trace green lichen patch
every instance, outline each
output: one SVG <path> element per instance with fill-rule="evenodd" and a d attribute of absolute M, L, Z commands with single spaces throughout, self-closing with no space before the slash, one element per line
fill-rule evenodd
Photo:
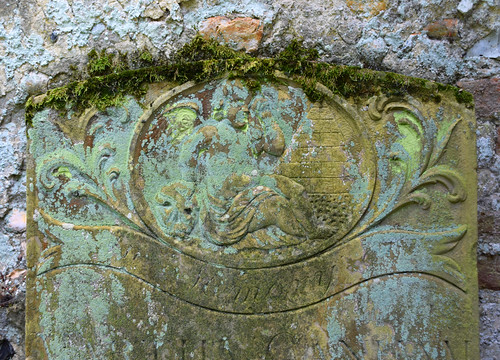
<path fill-rule="evenodd" d="M 71 108 L 79 110 L 94 106 L 101 109 L 122 103 L 125 95 L 131 95 L 139 98 L 145 94 L 147 84 L 164 81 L 171 81 L 179 83 L 190 81 L 201 82 L 227 75 L 231 78 L 242 77 L 246 79 L 247 85 L 251 90 L 257 90 L 263 82 L 279 82 L 275 73 L 280 72 L 300 84 L 311 101 L 319 101 L 324 97 L 324 93 L 317 89 L 317 82 L 321 83 L 334 93 L 346 97 L 353 97 L 381 93 L 403 96 L 408 94 L 437 102 L 441 99 L 440 93 L 451 92 L 459 103 L 472 104 L 473 98 L 471 94 L 453 86 L 387 72 L 381 72 L 349 66 L 330 64 L 317 61 L 318 54 L 316 50 L 305 48 L 295 39 L 283 51 L 273 58 L 257 58 L 219 44 L 214 40 L 206 40 L 197 35 L 193 40 L 178 51 L 173 62 L 132 70 L 123 62 L 116 61 L 114 55 L 93 51 L 89 53 L 88 73 L 90 77 L 86 80 L 72 82 L 63 87 L 51 90 L 43 98 L 36 101 L 31 97 L 26 104 L 26 120 L 29 125 L 36 112 L 48 107 L 60 110 Z M 150 52 L 143 52 L 137 57 L 140 64 L 152 64 L 156 62 Z"/>

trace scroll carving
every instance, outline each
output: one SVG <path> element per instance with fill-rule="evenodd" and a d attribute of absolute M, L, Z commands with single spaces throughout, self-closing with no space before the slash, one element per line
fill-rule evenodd
<path fill-rule="evenodd" d="M 275 308 L 282 309 L 311 304 L 331 296 L 349 284 L 333 284 L 343 260 L 368 264 L 367 260 L 358 257 L 356 249 L 386 249 L 399 241 L 419 247 L 432 259 L 430 267 L 391 268 L 388 264 L 373 273 L 365 272 L 354 283 L 398 272 L 420 272 L 435 275 L 461 289 L 464 279 L 459 263 L 449 256 L 468 230 L 463 224 L 425 229 L 384 225 L 384 220 L 404 207 L 419 205 L 425 210 L 435 201 L 426 189 L 437 183 L 450 203 L 461 203 L 467 198 L 463 179 L 449 163 L 441 161 L 460 118 L 435 119 L 422 113 L 417 100 L 383 96 L 371 98 L 364 114 L 336 98 L 311 104 L 300 90 L 290 85 L 266 85 L 257 93 L 250 92 L 242 79 L 226 79 L 196 86 L 190 85 L 164 98 L 145 112 L 132 98 L 122 107 L 85 113 L 79 124 L 85 127 L 76 139 L 64 138 L 61 149 L 48 147 L 34 155 L 40 184 L 39 209 L 47 235 L 53 226 L 83 231 L 110 229 L 140 233 L 159 252 L 171 248 L 200 261 L 248 270 L 250 279 L 261 279 L 260 271 L 283 271 L 280 266 L 300 264 L 311 267 L 310 279 L 295 276 L 299 285 L 287 287 L 280 283 L 272 284 L 268 289 L 282 289 L 274 302 L 290 301 Z M 200 288 L 200 269 L 186 281 L 186 289 L 203 289 L 200 298 L 207 297 L 205 307 L 215 307 L 208 288 L 219 287 L 215 267 Z M 335 270 L 325 281 L 315 275 L 325 270 L 311 260 L 324 253 L 338 258 L 339 263 L 324 265 Z M 64 245 L 57 243 L 39 268 L 42 274 L 57 263 Z M 262 311 L 266 299 L 259 294 L 260 303 L 248 305 L 249 300 L 235 302 L 233 311 Z M 228 297 L 234 298 L 234 289 L 242 290 L 235 297 L 241 300 L 245 284 L 237 282 L 228 286 Z M 167 284 L 146 273 L 142 279 L 166 291 Z M 173 292 L 182 296 L 191 296 L 180 284 Z M 389 134 L 376 140 L 373 136 L 376 128 Z M 398 256 L 411 264 L 411 254 L 401 251 Z M 128 270 L 128 263 L 118 259 L 115 265 Z M 390 237 L 390 241 L 379 242 L 381 235 Z M 90 214 L 96 219 L 92 224 L 86 221 Z"/>

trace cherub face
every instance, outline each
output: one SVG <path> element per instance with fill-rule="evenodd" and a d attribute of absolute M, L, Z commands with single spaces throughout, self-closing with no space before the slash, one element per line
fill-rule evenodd
<path fill-rule="evenodd" d="M 176 105 L 172 108 L 168 109 L 165 113 L 168 123 L 168 128 L 167 128 L 174 143 L 178 143 L 186 136 L 192 133 L 195 125 L 195 122 L 198 116 L 197 109 L 196 105 L 189 103 L 184 104 L 180 104 Z"/>
<path fill-rule="evenodd" d="M 249 111 L 248 105 L 251 99 L 251 95 L 239 80 L 235 80 L 233 81 L 229 81 L 221 87 L 219 96 L 214 96 L 213 110 L 213 118 L 219 121 L 226 119 L 228 120 L 234 128 L 239 129 L 243 128 L 248 125 Z"/>
<path fill-rule="evenodd" d="M 161 188 L 161 189 L 156 196 L 156 201 L 163 211 L 161 220 L 165 233 L 174 236 L 185 237 L 190 234 L 194 227 L 194 216 L 193 212 L 196 211 L 194 207 L 192 195 L 194 190 L 194 183 L 182 182 L 175 182 Z"/>

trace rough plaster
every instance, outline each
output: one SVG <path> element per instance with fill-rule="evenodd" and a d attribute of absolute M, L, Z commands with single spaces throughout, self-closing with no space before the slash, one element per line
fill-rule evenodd
<path fill-rule="evenodd" d="M 495 77 L 500 75 L 499 47 L 500 11 L 496 0 L 437 0 L 396 2 L 359 0 L 355 1 L 293 1 L 289 0 L 271 1 L 162 0 L 114 1 L 27 0 L 19 1 L 6 0 L 0 3 L 0 267 L 1 295 L 8 294 L 13 297 L 6 306 L 0 308 L 0 337 L 8 338 L 17 352 L 15 359 L 23 359 L 23 307 L 24 295 L 23 275 L 15 269 L 23 269 L 25 265 L 23 226 L 10 226 L 12 219 L 25 210 L 24 159 L 25 144 L 23 104 L 28 97 L 65 83 L 85 70 L 88 50 L 95 48 L 114 52 L 131 53 L 147 49 L 156 57 L 169 57 L 195 34 L 200 22 L 209 17 L 220 15 L 241 15 L 260 19 L 264 25 L 264 35 L 257 54 L 264 56 L 278 52 L 293 38 L 303 38 L 306 46 L 318 48 L 322 61 L 386 70 L 453 84 L 460 80 L 475 80 Z M 499 257 L 499 235 L 495 220 L 500 213 L 500 162 L 498 139 L 500 116 L 498 110 L 486 118 L 478 114 L 478 133 L 480 240 L 478 255 L 494 259 Z M 485 289 L 480 294 L 482 327 L 481 336 L 483 360 L 500 358 L 500 342 L 498 334 L 500 319 L 500 291 Z M 457 19 L 457 37 L 430 38 L 424 28 L 429 24 L 444 19 Z M 475 101 L 482 101 L 480 93 Z"/>

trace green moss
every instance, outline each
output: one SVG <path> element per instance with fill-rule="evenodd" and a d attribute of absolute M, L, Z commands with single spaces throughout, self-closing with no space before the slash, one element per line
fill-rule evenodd
<path fill-rule="evenodd" d="M 146 93 L 147 84 L 162 81 L 171 81 L 181 83 L 192 80 L 198 82 L 209 80 L 226 75 L 245 78 L 248 87 L 252 90 L 258 90 L 263 82 L 278 82 L 276 72 L 280 71 L 303 87 L 305 94 L 313 101 L 320 101 L 325 95 L 315 87 L 319 81 L 334 93 L 346 97 L 353 97 L 381 93 L 400 96 L 408 94 L 421 97 L 425 100 L 441 101 L 438 92 L 451 92 L 459 102 L 472 106 L 473 98 L 471 94 L 455 87 L 417 78 L 412 78 L 398 74 L 317 62 L 318 52 L 313 49 L 305 49 L 298 40 L 293 42 L 274 58 L 257 58 L 219 44 L 214 40 L 206 40 L 199 35 L 179 50 L 174 58 L 174 62 L 156 66 L 145 67 L 135 70 L 130 70 L 123 59 L 116 60 L 115 55 L 93 50 L 89 54 L 88 72 L 90 77 L 83 81 L 73 82 L 61 88 L 50 90 L 42 100 L 36 101 L 29 99 L 26 105 L 26 119 L 28 126 L 36 112 L 47 107 L 58 109 L 69 107 L 79 110 L 94 106 L 100 109 L 119 104 L 123 101 L 125 95 L 131 95 L 139 98 Z M 152 55 L 146 51 L 137 56 L 140 62 L 150 64 L 154 63 Z"/>
<path fill-rule="evenodd" d="M 456 98 L 459 103 L 469 104 L 473 104 L 474 99 L 472 94 L 459 88 L 449 85 L 447 85 L 447 90 L 451 90 L 454 94 Z"/>
<path fill-rule="evenodd" d="M 87 68 L 89 75 L 93 76 L 97 76 L 104 75 L 111 73 L 113 68 L 113 62 L 114 54 L 106 54 L 105 50 L 102 50 L 100 54 L 95 50 L 89 51 L 88 57 L 89 61 L 88 62 Z"/>
<path fill-rule="evenodd" d="M 199 35 L 196 35 L 191 42 L 185 45 L 179 50 L 174 58 L 176 61 L 183 62 L 191 62 L 212 59 L 216 60 L 239 59 L 253 59 L 250 55 L 230 49 L 229 47 L 221 45 L 212 39 L 208 40 Z"/>
<path fill-rule="evenodd" d="M 154 63 L 153 62 L 153 58 L 152 54 L 148 51 L 146 50 L 140 54 L 139 58 L 144 61 L 150 64 Z"/>

